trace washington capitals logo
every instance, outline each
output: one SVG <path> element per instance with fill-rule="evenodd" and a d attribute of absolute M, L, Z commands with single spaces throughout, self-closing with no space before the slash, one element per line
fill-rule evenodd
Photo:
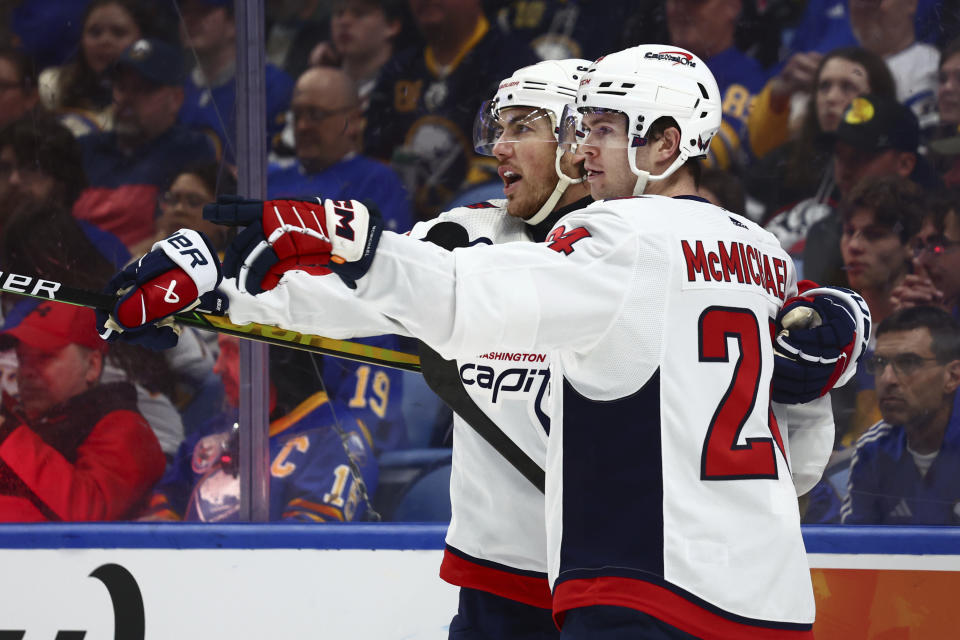
<path fill-rule="evenodd" d="M 666 51 L 661 53 L 647 52 L 644 57 L 647 59 L 654 59 L 673 62 L 673 66 L 680 65 L 688 66 L 692 68 L 696 67 L 697 63 L 693 61 L 693 55 L 684 51 Z"/>

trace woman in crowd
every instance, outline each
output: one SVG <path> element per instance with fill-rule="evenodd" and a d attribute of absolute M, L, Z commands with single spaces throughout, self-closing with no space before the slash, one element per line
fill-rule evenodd
<path fill-rule="evenodd" d="M 93 0 L 84 15 L 80 44 L 75 60 L 63 66 L 45 69 L 39 78 L 41 100 L 48 109 L 58 114 L 76 136 L 110 128 L 111 123 L 112 90 L 109 75 L 110 68 L 124 50 L 139 38 L 152 35 L 153 13 L 137 0 Z"/>
<path fill-rule="evenodd" d="M 223 251 L 229 242 L 231 235 L 231 229 L 205 221 L 202 216 L 203 204 L 215 202 L 219 195 L 235 194 L 237 184 L 235 178 L 227 167 L 217 164 L 203 164 L 186 168 L 176 176 L 169 187 L 160 197 L 160 216 L 157 220 L 156 235 L 149 244 L 162 239 L 182 228 L 188 228 L 200 231 L 207 235 L 218 251 Z"/>
<path fill-rule="evenodd" d="M 796 136 L 789 138 L 788 122 L 789 104 L 778 111 L 772 105 L 769 87 L 757 99 L 749 122 L 751 142 L 756 150 L 759 143 L 768 151 L 744 177 L 747 193 L 764 205 L 767 220 L 788 204 L 815 196 L 824 201 L 832 197 L 834 186 L 830 158 L 833 147 L 828 134 L 836 130 L 843 112 L 855 96 L 867 93 L 891 97 L 896 95 L 895 83 L 887 66 L 881 58 L 859 47 L 846 47 L 831 51 L 821 59 L 815 71 L 804 118 Z"/>

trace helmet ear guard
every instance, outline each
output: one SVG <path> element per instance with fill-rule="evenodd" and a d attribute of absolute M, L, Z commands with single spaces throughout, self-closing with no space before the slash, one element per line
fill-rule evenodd
<path fill-rule="evenodd" d="M 624 113 L 627 117 L 628 145 L 628 166 L 637 179 L 633 195 L 641 195 L 649 180 L 663 180 L 671 175 L 690 158 L 702 157 L 707 154 L 710 142 L 721 126 L 722 102 L 717 82 L 704 62 L 688 51 L 665 45 L 642 45 L 602 57 L 591 66 L 581 81 L 575 105 L 580 112 L 592 108 L 610 109 Z M 653 124 L 662 117 L 672 117 L 680 133 L 678 156 L 662 174 L 652 175 L 636 166 L 634 150 Z"/>

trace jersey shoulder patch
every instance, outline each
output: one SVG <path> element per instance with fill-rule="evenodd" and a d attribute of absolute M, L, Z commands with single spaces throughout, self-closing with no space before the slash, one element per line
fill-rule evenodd
<path fill-rule="evenodd" d="M 554 228 L 547 237 L 548 248 L 569 255 L 575 250 L 573 245 L 580 240 L 587 237 L 591 237 L 590 232 L 584 227 L 577 227 L 568 231 L 563 224 Z"/>

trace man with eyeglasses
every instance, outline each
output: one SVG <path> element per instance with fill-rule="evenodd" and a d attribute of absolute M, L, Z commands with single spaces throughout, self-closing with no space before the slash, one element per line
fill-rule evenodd
<path fill-rule="evenodd" d="M 891 301 L 896 309 L 919 305 L 934 305 L 944 309 L 956 317 L 960 311 L 960 250 L 960 215 L 957 210 L 958 195 L 957 191 L 949 191 L 932 200 L 919 232 L 912 242 L 913 256 L 913 273 L 906 275 L 900 285 L 891 293 Z"/>
<path fill-rule="evenodd" d="M 960 383 L 960 324 L 943 309 L 919 306 L 901 310 L 888 317 L 878 326 L 876 352 L 866 363 L 866 369 L 875 376 L 882 420 L 869 429 L 857 442 L 850 468 L 849 492 L 843 504 L 841 515 L 844 524 L 958 525 L 960 521 L 960 414 L 956 407 L 956 390 Z"/>
<path fill-rule="evenodd" d="M 291 106 L 296 157 L 271 163 L 268 172 L 268 195 L 270 199 L 320 194 L 334 200 L 361 199 L 373 201 L 383 214 L 387 228 L 396 231 L 407 231 L 413 224 L 409 198 L 399 177 L 387 165 L 358 154 L 363 126 L 360 101 L 355 83 L 343 70 L 325 67 L 307 69 L 295 84 Z"/>

